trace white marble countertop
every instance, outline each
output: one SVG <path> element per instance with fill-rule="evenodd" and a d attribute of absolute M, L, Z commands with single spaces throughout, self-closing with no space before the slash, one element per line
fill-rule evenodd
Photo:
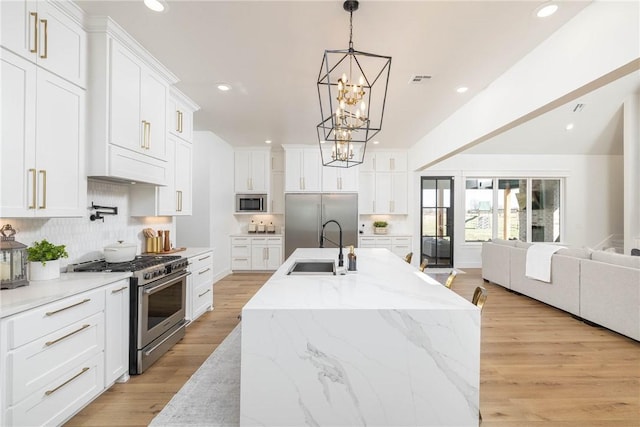
<path fill-rule="evenodd" d="M 245 306 L 242 310 L 267 309 L 408 309 L 478 310 L 477 307 L 431 278 L 386 249 L 378 248 L 360 248 L 356 251 L 358 271 L 336 276 L 326 275 L 286 275 L 294 260 L 307 259 L 334 259 L 337 264 L 338 248 L 300 248 L 293 253 Z M 344 251 L 344 261 L 347 266 L 347 251 Z"/>
<path fill-rule="evenodd" d="M 79 273 L 62 273 L 59 279 L 40 281 L 30 281 L 29 285 L 13 289 L 5 289 L 0 291 L 0 319 L 46 304 L 77 294 L 106 285 L 131 276 L 131 272 L 112 272 L 108 273 L 92 272 L 81 272 Z"/>

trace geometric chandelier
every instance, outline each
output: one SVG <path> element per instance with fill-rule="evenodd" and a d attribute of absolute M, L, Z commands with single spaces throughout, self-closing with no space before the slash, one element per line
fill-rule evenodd
<path fill-rule="evenodd" d="M 353 12 L 358 9 L 359 2 L 355 0 L 346 0 L 343 6 L 350 16 L 349 48 L 341 50 L 325 50 L 317 84 L 322 121 L 317 125 L 317 130 L 323 165 L 347 168 L 363 163 L 367 144 L 381 129 L 392 57 L 357 51 L 353 49 Z"/>

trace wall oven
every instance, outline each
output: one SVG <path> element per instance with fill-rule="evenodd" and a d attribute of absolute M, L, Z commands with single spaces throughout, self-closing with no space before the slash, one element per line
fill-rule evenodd
<path fill-rule="evenodd" d="M 236 212 L 253 212 L 258 213 L 267 211 L 267 194 L 236 194 Z"/>

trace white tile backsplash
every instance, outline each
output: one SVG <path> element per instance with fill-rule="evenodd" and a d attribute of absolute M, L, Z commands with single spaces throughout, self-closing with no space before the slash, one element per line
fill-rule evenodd
<path fill-rule="evenodd" d="M 61 260 L 61 266 L 65 267 L 69 264 L 103 257 L 102 247 L 120 240 L 137 243 L 138 247 L 137 254 L 142 253 L 144 241 L 141 230 L 148 227 L 157 230 L 170 230 L 171 241 L 175 244 L 176 239 L 175 228 L 173 217 L 129 217 L 129 185 L 110 182 L 89 180 L 87 199 L 88 204 L 86 214 L 83 218 L 0 218 L 0 224 L 10 223 L 17 231 L 16 240 L 28 246 L 35 241 L 46 239 L 56 245 L 64 244 L 70 257 Z M 118 215 L 104 215 L 104 220 L 90 221 L 89 217 L 94 212 L 89 208 L 92 202 L 96 205 L 118 207 Z"/>

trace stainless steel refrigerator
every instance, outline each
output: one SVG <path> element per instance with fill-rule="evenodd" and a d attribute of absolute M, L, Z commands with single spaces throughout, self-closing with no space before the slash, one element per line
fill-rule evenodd
<path fill-rule="evenodd" d="M 320 242 L 320 237 L 323 224 L 330 220 L 335 220 L 341 225 L 343 233 L 343 246 L 347 249 L 350 245 L 357 246 L 358 203 L 357 194 L 331 193 L 318 194 L 300 193 L 287 193 L 285 197 L 285 257 L 289 257 L 295 249 L 305 247 L 319 248 Z M 339 243 L 339 230 L 335 223 L 329 223 L 325 229 L 325 236 L 324 247 L 338 247 L 327 240 Z"/>

